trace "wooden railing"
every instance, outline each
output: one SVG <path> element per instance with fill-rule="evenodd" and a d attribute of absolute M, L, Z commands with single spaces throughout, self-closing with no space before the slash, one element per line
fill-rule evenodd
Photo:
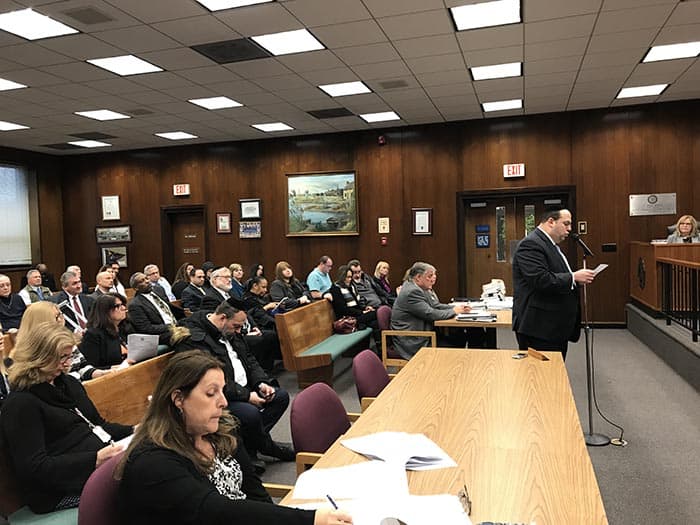
<path fill-rule="evenodd" d="M 700 263 L 695 263 L 669 258 L 658 258 L 657 263 L 661 266 L 662 300 L 662 311 L 668 325 L 674 322 L 690 330 L 692 334 L 692 340 L 697 343 L 700 332 Z"/>

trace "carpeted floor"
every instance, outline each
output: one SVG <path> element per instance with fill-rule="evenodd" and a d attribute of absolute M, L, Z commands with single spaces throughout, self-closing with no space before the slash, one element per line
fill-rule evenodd
<path fill-rule="evenodd" d="M 697 501 L 700 490 L 700 454 L 696 451 L 700 443 L 700 395 L 646 346 L 624 329 L 598 329 L 592 335 L 596 373 L 597 398 L 600 408 L 609 417 L 625 428 L 624 438 L 630 443 L 625 447 L 588 447 L 601 491 L 609 522 L 614 525 L 661 524 L 700 524 Z M 580 342 L 570 347 L 566 363 L 584 432 L 588 431 L 585 354 L 585 346 L 583 336 Z M 360 411 L 351 371 L 351 360 L 343 358 L 336 362 L 335 388 L 348 411 Z M 293 484 L 295 477 L 294 463 L 270 463 L 263 480 Z M 616 438 L 620 433 L 596 415 L 593 420 L 594 431 Z M 288 412 L 273 431 L 275 439 L 289 442 Z M 295 374 L 283 372 L 279 377 L 281 383 L 293 396 L 297 391 Z M 515 340 L 511 331 L 499 330 L 498 339 L 500 347 L 515 348 Z"/>

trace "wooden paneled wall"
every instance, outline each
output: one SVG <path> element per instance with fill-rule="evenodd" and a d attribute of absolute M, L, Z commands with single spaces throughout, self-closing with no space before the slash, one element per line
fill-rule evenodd
<path fill-rule="evenodd" d="M 161 264 L 160 207 L 182 204 L 202 204 L 207 206 L 209 258 L 218 263 L 240 262 L 246 267 L 257 260 L 264 263 L 268 277 L 273 275 L 276 260 L 288 260 L 302 278 L 322 254 L 331 255 L 337 265 L 357 256 L 371 272 L 378 258 L 390 261 L 393 281 L 398 282 L 405 268 L 416 260 L 428 260 L 439 268 L 438 292 L 444 299 L 458 293 L 456 193 L 463 190 L 575 185 L 577 220 L 588 220 L 587 243 L 597 255 L 592 261 L 611 264 L 589 293 L 594 322 L 624 322 L 624 304 L 628 299 L 629 240 L 646 240 L 663 236 L 665 226 L 676 221 L 674 216 L 628 217 L 628 196 L 632 193 L 678 192 L 678 212 L 700 214 L 695 170 L 700 163 L 700 131 L 697 117 L 700 100 L 581 112 L 474 121 L 341 134 L 189 146 L 141 151 L 95 154 L 60 159 L 63 175 L 61 188 L 49 198 L 52 217 L 41 219 L 49 234 L 44 259 L 55 269 L 71 262 L 81 264 L 89 281 L 100 263 L 94 227 L 111 224 L 101 221 L 100 195 L 120 195 L 122 224 L 132 224 L 127 275 L 153 261 Z M 356 169 L 361 236 L 285 238 L 286 173 L 343 170 Z M 247 240 L 215 233 L 215 212 L 230 211 L 237 229 L 238 198 L 262 198 L 262 240 Z M 434 235 L 425 237 L 412 237 L 410 209 L 414 207 L 433 207 Z M 502 163 L 526 163 L 526 179 L 503 180 Z M 376 219 L 381 216 L 391 217 L 391 231 L 387 246 L 381 246 Z M 193 195 L 185 198 L 172 197 L 172 184 L 189 182 Z M 54 216 L 63 209 L 65 257 L 55 249 L 61 226 Z M 601 253 L 602 243 L 617 243 L 616 253 Z M 388 143 L 379 147 L 377 139 L 383 133 Z M 48 189 L 52 175 L 46 175 L 41 182 Z M 178 267 L 182 260 L 166 261 L 166 266 Z"/>

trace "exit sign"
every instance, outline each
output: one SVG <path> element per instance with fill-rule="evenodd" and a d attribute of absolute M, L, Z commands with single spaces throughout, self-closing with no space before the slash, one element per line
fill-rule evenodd
<path fill-rule="evenodd" d="M 507 164 L 503 165 L 503 174 L 504 178 L 517 178 L 525 176 L 525 166 L 524 162 L 519 164 Z"/>
<path fill-rule="evenodd" d="M 176 196 L 189 196 L 190 194 L 190 184 L 174 184 L 173 187 L 173 195 Z"/>

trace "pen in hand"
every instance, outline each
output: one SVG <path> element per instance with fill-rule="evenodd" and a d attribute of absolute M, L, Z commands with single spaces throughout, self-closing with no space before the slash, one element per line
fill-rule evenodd
<path fill-rule="evenodd" d="M 338 510 L 338 506 L 337 505 L 331 496 L 327 494 L 326 496 L 329 501 L 335 510 Z"/>

